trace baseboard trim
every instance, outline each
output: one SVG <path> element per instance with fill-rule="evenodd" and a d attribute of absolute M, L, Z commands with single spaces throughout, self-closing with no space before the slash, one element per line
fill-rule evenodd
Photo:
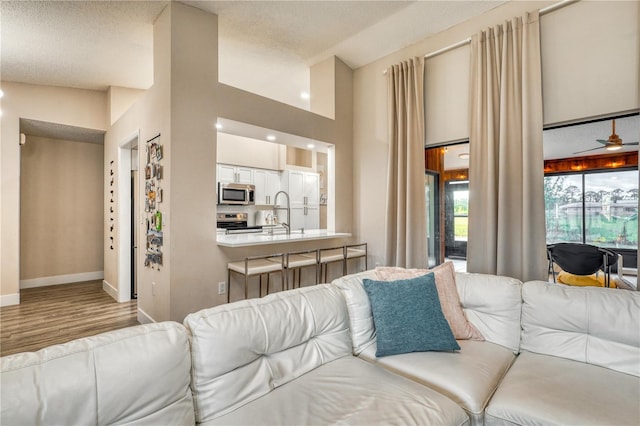
<path fill-rule="evenodd" d="M 10 306 L 15 305 L 19 305 L 20 301 L 20 296 L 19 292 L 14 294 L 0 295 L 0 307 Z"/>
<path fill-rule="evenodd" d="M 103 284 L 102 287 L 103 291 L 104 291 L 116 301 L 118 301 L 118 291 L 109 283 L 105 280 L 103 280 Z"/>
<path fill-rule="evenodd" d="M 96 271 L 94 272 L 90 272 L 43 277 L 31 279 L 20 280 L 20 288 L 23 289 L 54 285 L 97 280 L 104 279 L 104 271 Z"/>
<path fill-rule="evenodd" d="M 138 308 L 137 313 L 137 318 L 139 323 L 142 324 L 155 323 L 156 321 L 150 316 L 145 312 L 142 309 Z"/>

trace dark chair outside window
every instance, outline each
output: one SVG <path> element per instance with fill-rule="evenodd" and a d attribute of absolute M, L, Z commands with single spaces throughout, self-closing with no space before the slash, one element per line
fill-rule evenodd
<path fill-rule="evenodd" d="M 612 266 L 616 264 L 618 257 L 613 251 L 603 248 L 587 244 L 573 243 L 556 243 L 547 246 L 547 255 L 549 262 L 549 273 L 553 275 L 553 281 L 556 282 L 556 276 L 554 264 L 558 266 L 566 272 L 574 275 L 585 276 L 599 273 L 600 271 L 604 272 L 604 287 L 610 287 Z"/>

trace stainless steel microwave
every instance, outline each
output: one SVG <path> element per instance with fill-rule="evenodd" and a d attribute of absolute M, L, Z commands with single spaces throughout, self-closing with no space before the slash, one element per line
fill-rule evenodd
<path fill-rule="evenodd" d="M 255 186 L 250 184 L 226 183 L 218 182 L 218 204 L 223 205 L 248 205 L 255 204 Z"/>

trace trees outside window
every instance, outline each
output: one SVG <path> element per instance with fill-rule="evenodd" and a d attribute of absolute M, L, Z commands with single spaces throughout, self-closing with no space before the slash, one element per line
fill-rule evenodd
<path fill-rule="evenodd" d="M 605 247 L 638 249 L 638 170 L 617 170 L 601 172 L 588 172 L 545 176 L 544 182 L 547 243 L 564 242 L 581 242 Z"/>

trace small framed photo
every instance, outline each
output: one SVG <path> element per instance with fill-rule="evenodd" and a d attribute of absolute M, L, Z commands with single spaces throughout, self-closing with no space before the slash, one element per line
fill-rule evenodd
<path fill-rule="evenodd" d="M 150 147 L 150 152 L 151 160 L 155 159 L 156 158 L 156 154 L 157 146 L 154 142 Z"/>
<path fill-rule="evenodd" d="M 162 203 L 163 197 L 163 190 L 160 188 L 158 188 L 156 192 L 156 200 L 158 203 Z"/>
<path fill-rule="evenodd" d="M 158 161 L 162 159 L 163 157 L 163 150 L 162 145 L 157 145 L 156 148 L 155 156 Z"/>

